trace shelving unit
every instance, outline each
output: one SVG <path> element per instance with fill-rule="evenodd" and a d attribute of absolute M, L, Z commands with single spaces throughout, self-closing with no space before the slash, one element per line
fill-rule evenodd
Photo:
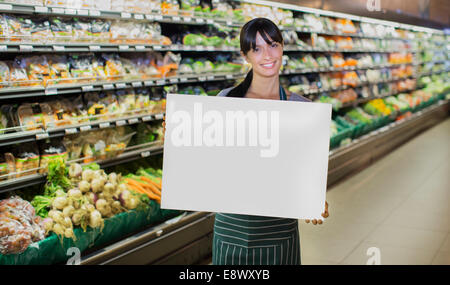
<path fill-rule="evenodd" d="M 309 40 L 312 36 L 349 37 L 357 42 L 363 40 L 400 42 L 408 47 L 399 49 L 384 43 L 387 48 L 362 48 L 357 45 L 350 49 L 323 47 L 316 45 L 287 44 L 284 48 L 285 55 L 306 54 L 330 54 L 341 53 L 345 56 L 402 53 L 411 53 L 414 58 L 412 62 L 395 64 L 389 62 L 371 65 L 336 67 L 332 66 L 294 69 L 284 68 L 279 75 L 289 80 L 293 76 L 306 75 L 316 76 L 329 73 L 343 73 L 352 71 L 385 70 L 408 66 L 414 69 L 413 74 L 407 77 L 372 80 L 361 80 L 356 86 L 342 85 L 336 88 L 315 86 L 300 94 L 314 99 L 328 93 L 367 87 L 371 88 L 381 84 L 394 83 L 408 79 L 417 79 L 449 72 L 450 57 L 448 48 L 449 38 L 442 31 L 415 26 L 273 2 L 254 0 L 232 0 L 234 4 L 264 5 L 290 11 L 296 19 L 307 13 L 321 17 L 351 19 L 355 24 L 366 23 L 383 26 L 387 29 L 407 30 L 416 37 L 373 36 L 362 32 L 348 33 L 326 29 L 318 31 L 306 26 L 279 25 L 282 31 L 296 32 L 300 38 Z M 95 248 L 83 253 L 82 264 L 154 264 L 195 263 L 210 252 L 214 213 L 189 213 L 135 233 L 130 233 L 121 239 L 101 248 Z M 330 185 L 371 162 L 389 151 L 415 134 L 448 116 L 449 100 L 443 100 L 401 121 L 388 124 L 352 141 L 348 144 L 330 150 L 328 181 Z M 10 82 L 0 82 L 0 104 L 37 100 L 58 99 L 89 92 L 106 92 L 118 90 L 198 84 L 226 83 L 230 86 L 245 77 L 245 73 L 228 73 L 208 72 L 192 74 L 178 74 L 165 77 L 147 76 L 104 81 L 98 78 L 91 78 L 80 83 L 62 84 L 46 84 L 37 81 L 31 86 L 12 87 Z M 0 51 L 3 58 L 9 59 L 16 55 L 26 56 L 31 55 L 83 53 L 111 53 L 124 54 L 154 52 L 162 53 L 170 52 L 197 57 L 207 57 L 222 53 L 239 56 L 239 48 L 231 46 L 186 45 L 177 43 L 167 45 L 150 43 L 130 44 L 126 43 L 59 41 L 38 42 L 31 40 L 14 41 L 0 37 Z M 82 19 L 99 19 L 159 23 L 164 27 L 184 25 L 198 28 L 207 25 L 211 27 L 223 26 L 239 28 L 245 23 L 231 18 L 210 17 L 184 14 L 174 15 L 162 15 L 160 10 L 145 14 L 126 11 L 110 11 L 18 4 L 1 2 L 0 14 L 9 14 L 45 17 L 76 17 Z M 147 113 L 143 112 L 60 127 L 25 131 L 18 126 L 18 131 L 0 134 L 0 147 L 33 142 L 38 143 L 49 138 L 62 138 L 68 135 L 83 133 L 96 130 L 161 121 L 164 113 Z M 121 154 L 109 159 L 96 160 L 103 168 L 118 165 L 144 158 L 150 159 L 163 153 L 163 148 L 160 143 L 129 146 Z M 0 194 L 45 183 L 46 174 L 33 174 L 28 176 L 0 181 Z M 359 96 L 356 100 L 342 104 L 341 109 L 356 107 L 371 100 L 391 96 L 400 93 L 395 90 L 376 95 L 371 92 L 367 97 Z M 442 53 L 444 57 L 422 60 L 424 51 Z M 421 66 L 443 64 L 443 69 L 419 72 Z M 419 35 L 438 35 L 441 40 L 419 38 Z M 400 92 L 411 92 L 422 86 L 418 84 L 414 87 Z M 401 113 L 391 115 L 395 117 Z"/>

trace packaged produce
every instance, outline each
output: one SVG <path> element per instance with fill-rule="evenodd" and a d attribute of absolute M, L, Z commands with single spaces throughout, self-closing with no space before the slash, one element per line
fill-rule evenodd
<path fill-rule="evenodd" d="M 90 22 L 91 24 L 91 34 L 92 38 L 91 38 L 93 42 L 104 43 L 109 42 L 110 34 L 111 23 L 110 21 L 98 19 L 95 19 Z"/>
<path fill-rule="evenodd" d="M 47 124 L 47 129 L 50 128 L 56 128 L 68 125 L 72 125 L 78 123 L 76 119 L 73 119 L 71 115 L 72 111 L 71 105 L 72 105 L 70 101 L 66 99 L 59 99 L 61 100 L 56 100 L 48 102 L 48 104 L 50 107 L 52 111 L 53 116 L 53 120 L 52 124 Z"/>
<path fill-rule="evenodd" d="M 106 109 L 105 105 L 101 102 L 100 103 L 100 98 L 99 93 L 95 92 L 89 92 L 84 94 L 84 99 L 86 103 L 87 109 L 87 114 L 89 115 L 90 119 L 91 120 L 95 120 L 99 119 L 99 116 L 101 116 L 105 114 L 107 110 Z"/>
<path fill-rule="evenodd" d="M 37 56 L 25 57 L 21 59 L 25 64 L 29 80 L 33 81 L 34 82 L 39 82 L 39 83 L 35 83 L 36 85 L 40 83 L 42 85 L 45 86 L 47 85 L 47 82 L 50 78 L 50 72 L 49 67 L 46 56 L 44 55 L 40 55 L 42 56 Z"/>
<path fill-rule="evenodd" d="M 8 65 L 6 62 L 0 61 L 0 88 L 4 88 L 8 86 L 10 81 L 10 70 Z"/>
<path fill-rule="evenodd" d="M 118 54 L 102 54 L 101 56 L 102 58 L 105 62 L 105 73 L 108 79 L 111 80 L 117 80 L 121 79 L 125 75 L 125 71 L 123 67 Z"/>
<path fill-rule="evenodd" d="M 40 43 L 45 43 L 50 39 L 54 37 L 50 28 L 50 23 L 48 20 L 44 19 L 36 19 L 34 20 L 33 21 L 33 25 L 30 32 L 31 32 L 31 38 L 33 42 Z"/>
<path fill-rule="evenodd" d="M 32 243 L 37 242 L 45 238 L 45 232 L 41 218 L 35 215 L 35 210 L 31 204 L 17 196 L 12 197 L 0 201 L 0 253 L 4 255 L 9 254 L 17 254 L 25 251 Z"/>
<path fill-rule="evenodd" d="M 8 179 L 8 176 L 7 176 L 9 172 L 8 164 L 6 160 L 5 155 L 3 152 L 1 155 L 0 153 L 0 181 L 3 181 Z"/>
<path fill-rule="evenodd" d="M 153 110 L 150 109 L 150 93 L 149 89 L 145 88 L 140 88 L 136 90 L 136 109 L 135 113 L 139 114 L 144 113 L 149 113 Z"/>
<path fill-rule="evenodd" d="M 43 143 L 41 143 L 40 148 L 40 166 L 39 173 L 43 174 L 48 172 L 48 166 L 50 161 L 57 159 L 62 159 L 65 163 L 67 160 L 68 155 L 66 149 L 60 139 L 49 139 Z"/>
<path fill-rule="evenodd" d="M 72 23 L 65 19 L 61 18 L 52 18 L 54 19 L 50 19 L 50 28 L 52 32 L 54 37 L 53 40 L 55 42 L 68 42 L 72 40 L 73 38 L 73 30 Z"/>
<path fill-rule="evenodd" d="M 125 89 L 123 90 L 117 90 L 116 92 L 119 104 L 119 114 L 121 114 L 121 116 L 125 116 L 126 114 L 130 114 L 130 111 L 136 109 L 136 97 L 135 93 L 133 89 Z"/>
<path fill-rule="evenodd" d="M 105 106 L 105 114 L 107 114 L 108 115 L 103 117 L 100 119 L 105 119 L 118 117 L 120 113 L 120 108 L 119 103 L 117 97 L 114 93 L 115 92 L 109 91 L 111 92 L 103 92 L 99 94 L 99 104 Z"/>
<path fill-rule="evenodd" d="M 17 178 L 30 175 L 37 174 L 40 161 L 39 151 L 37 145 L 34 143 L 26 143 L 28 144 L 23 144 L 16 146 L 14 152 L 16 175 Z"/>
<path fill-rule="evenodd" d="M 91 42 L 92 38 L 92 29 L 90 21 L 82 20 L 83 19 L 74 18 L 73 21 L 72 25 L 73 29 L 73 41 L 76 42 Z"/>
<path fill-rule="evenodd" d="M 64 55 L 49 55 L 47 56 L 48 64 L 49 68 L 50 78 L 48 81 L 48 85 L 61 84 L 65 84 L 72 83 L 69 64 L 67 57 Z"/>
<path fill-rule="evenodd" d="M 97 79 L 96 73 L 93 69 L 92 63 L 94 60 L 94 56 L 91 54 L 72 54 L 68 57 L 70 72 L 72 77 L 77 83 L 86 82 L 90 82 Z"/>
<path fill-rule="evenodd" d="M 110 133 L 107 139 L 107 145 L 105 149 L 107 159 L 108 158 L 112 158 L 123 153 L 123 152 L 136 132 L 127 133 L 125 128 L 123 127 L 118 127 L 120 128 L 112 129 L 111 128 Z"/>
<path fill-rule="evenodd" d="M 25 63 L 19 56 L 12 61 L 5 62 L 8 64 L 10 72 L 10 86 L 14 87 L 21 86 L 30 86 L 31 84 L 28 77 L 26 69 Z"/>
<path fill-rule="evenodd" d="M 43 111 L 39 103 L 29 104 L 31 103 L 26 103 L 21 105 L 17 110 L 17 114 L 19 119 L 20 125 L 23 131 L 40 129 L 44 128 L 43 117 Z"/>
<path fill-rule="evenodd" d="M 31 40 L 31 31 L 33 26 L 33 22 L 29 19 L 12 15 L 4 15 L 3 18 L 5 24 L 4 25 L 6 28 L 6 37 L 9 41 L 28 42 Z"/>

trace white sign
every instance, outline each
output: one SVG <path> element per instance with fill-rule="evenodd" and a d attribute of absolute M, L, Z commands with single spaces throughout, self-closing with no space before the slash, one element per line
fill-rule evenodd
<path fill-rule="evenodd" d="M 168 94 L 166 106 L 166 129 L 164 146 L 163 185 L 161 208 L 195 211 L 216 212 L 299 219 L 319 219 L 324 210 L 326 192 L 331 119 L 331 104 L 317 103 L 187 95 Z"/>

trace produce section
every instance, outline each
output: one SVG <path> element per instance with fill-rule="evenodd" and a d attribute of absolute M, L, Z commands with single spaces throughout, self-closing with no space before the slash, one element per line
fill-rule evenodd
<path fill-rule="evenodd" d="M 168 263 L 177 259 L 176 254 L 196 254 L 184 248 L 188 242 L 209 247 L 212 216 L 205 213 L 187 213 L 160 210 L 161 188 L 162 121 L 165 108 L 165 93 L 174 93 L 213 96 L 243 79 L 249 67 L 239 53 L 239 29 L 246 21 L 259 16 L 272 19 L 282 30 L 285 44 L 281 82 L 287 91 L 298 93 L 316 102 L 330 103 L 333 107 L 330 146 L 330 184 L 356 167 L 340 168 L 336 161 L 343 165 L 353 149 L 354 156 L 363 149 L 369 154 L 364 145 L 400 131 L 402 125 L 412 124 L 426 114 L 439 117 L 448 109 L 449 63 L 448 36 L 437 30 L 320 10 L 309 12 L 297 6 L 261 1 L 218 1 L 214 0 L 164 1 L 127 1 L 106 0 L 98 1 L 0 0 L 0 191 L 0 264 L 53 264 L 65 262 L 67 249 L 74 246 L 81 250 L 84 263 L 116 263 L 115 254 L 130 263 L 131 255 L 142 263 Z M 132 246 L 142 246 L 142 254 L 132 252 Z M 165 244 L 165 250 L 158 249 L 158 243 Z"/>

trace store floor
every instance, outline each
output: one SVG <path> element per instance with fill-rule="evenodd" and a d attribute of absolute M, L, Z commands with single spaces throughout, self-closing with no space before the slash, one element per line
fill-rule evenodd
<path fill-rule="evenodd" d="M 314 226 L 300 222 L 302 264 L 366 264 L 378 257 L 381 264 L 450 264 L 450 118 L 416 137 L 362 171 L 329 189 L 327 193 L 330 215 L 323 225 Z"/>

